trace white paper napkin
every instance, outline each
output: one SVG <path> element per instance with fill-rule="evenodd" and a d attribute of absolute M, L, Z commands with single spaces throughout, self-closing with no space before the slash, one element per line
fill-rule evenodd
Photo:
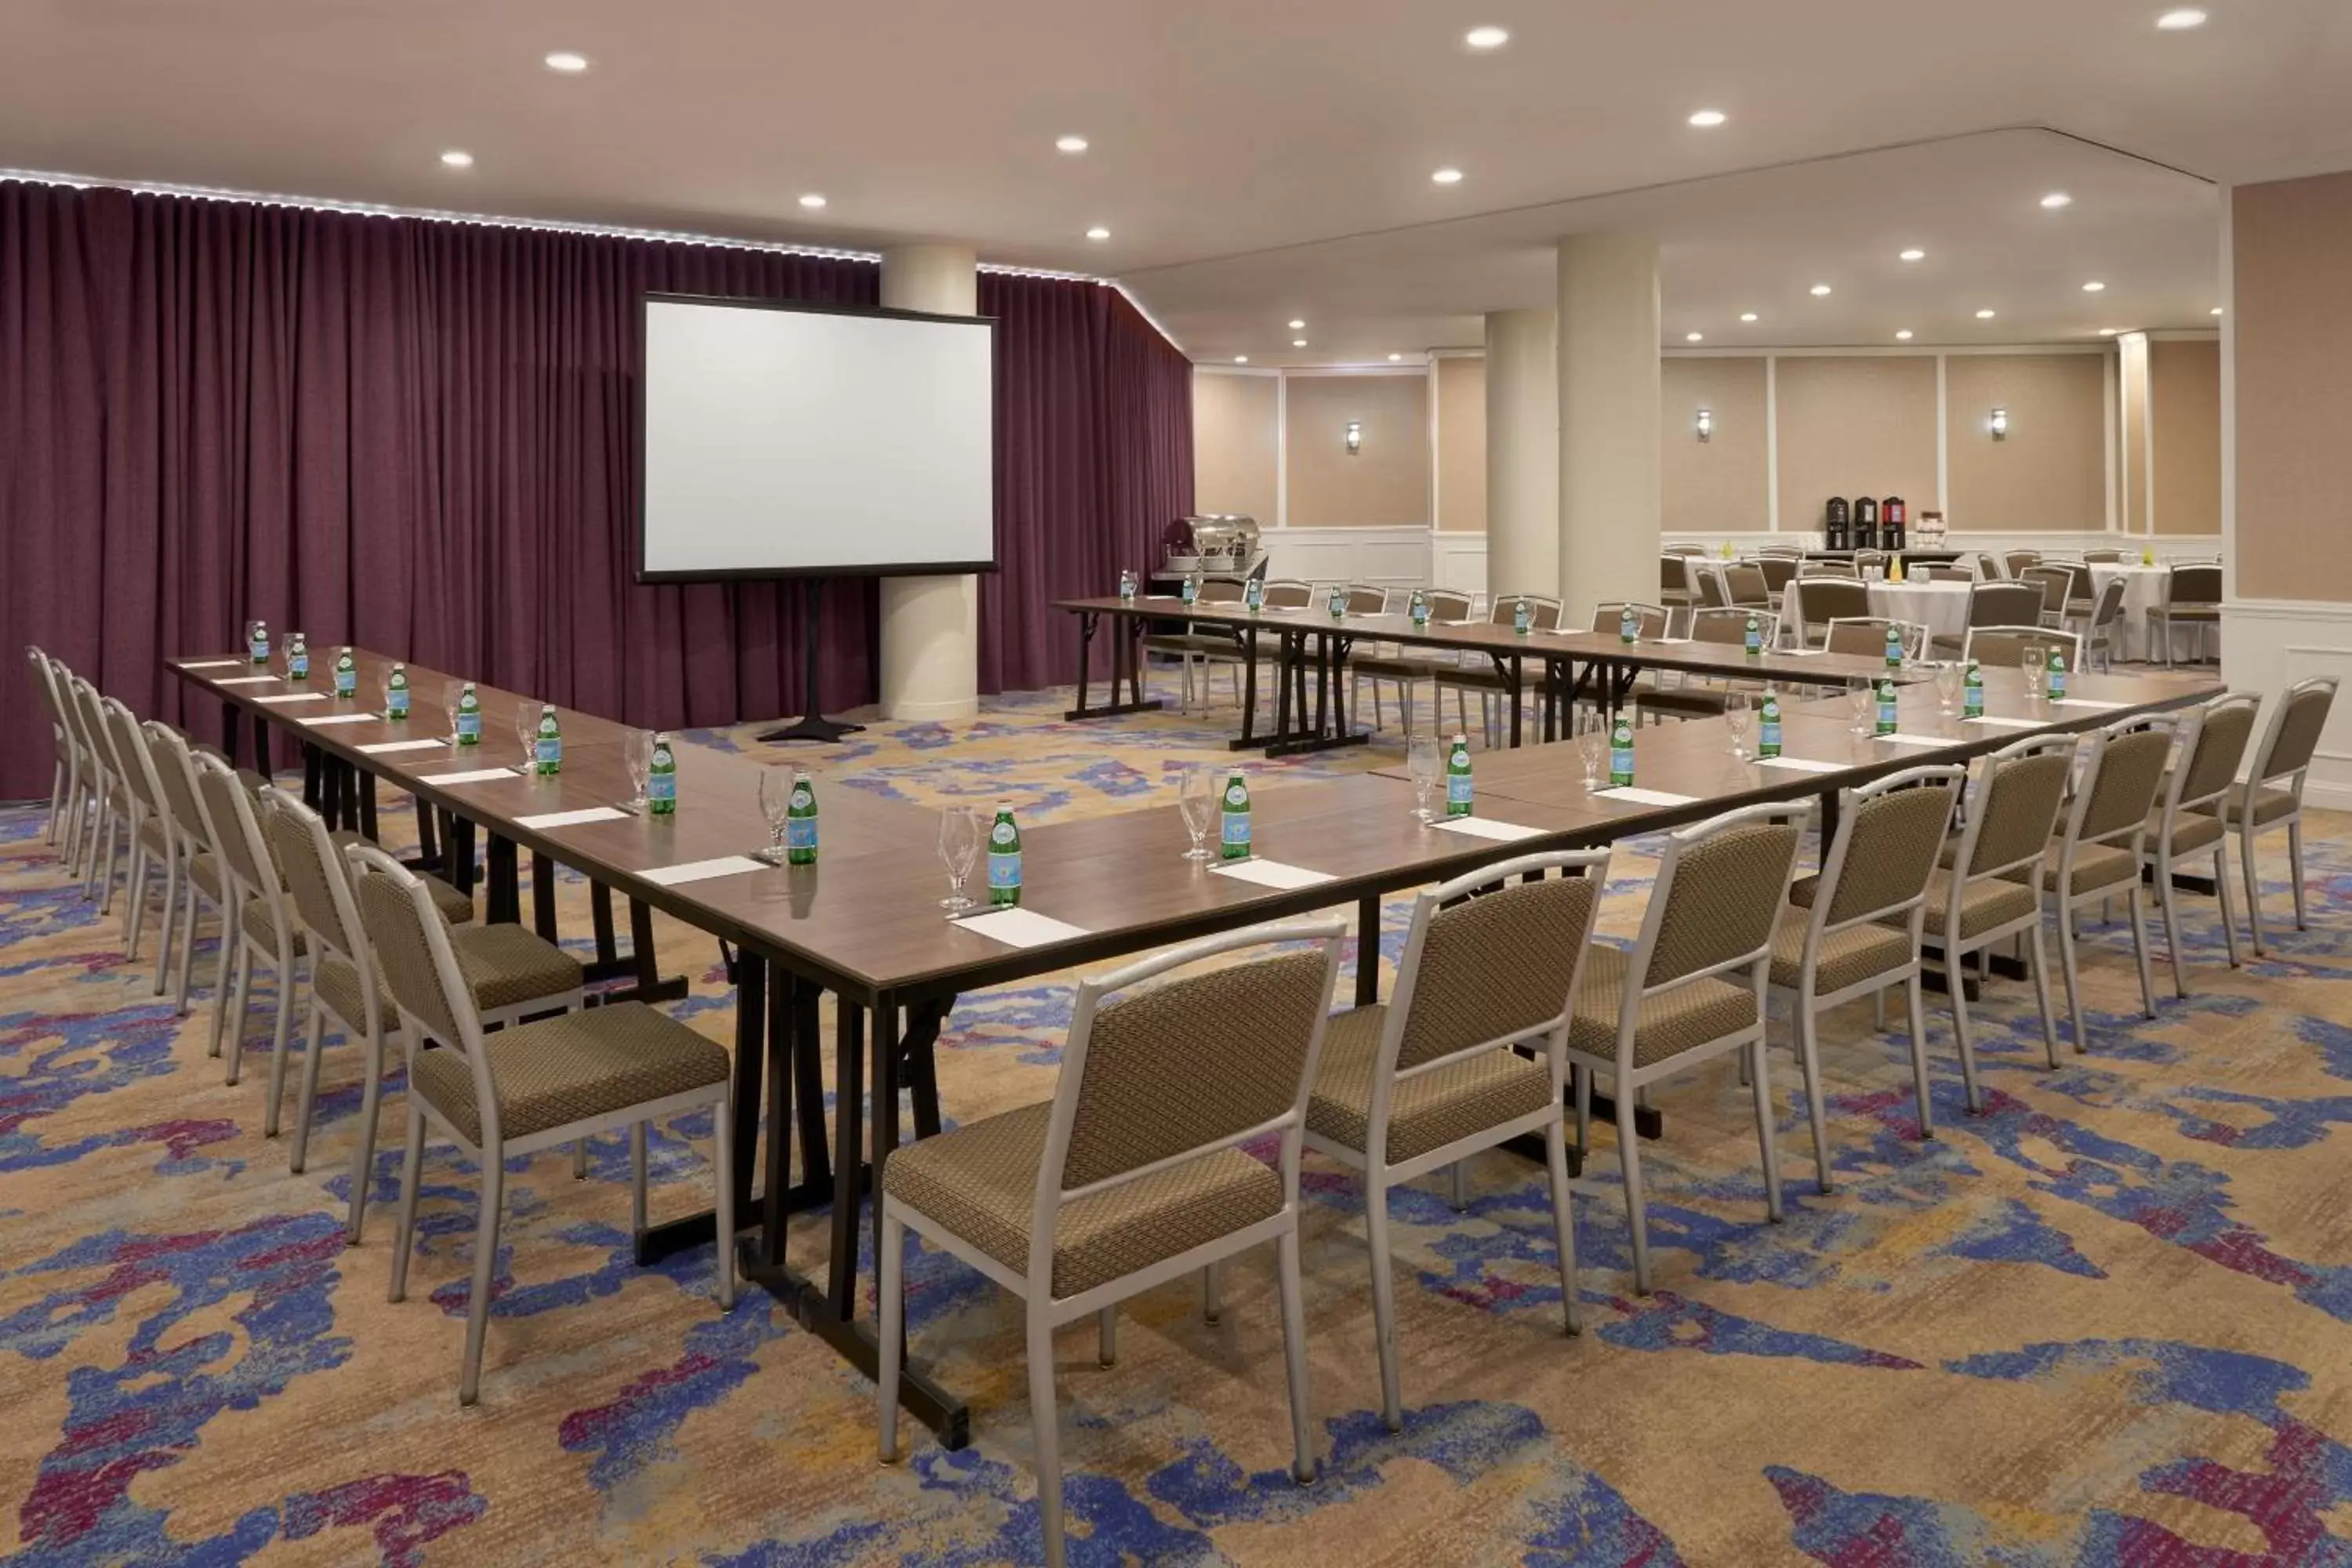
<path fill-rule="evenodd" d="M 1328 874 L 1276 861 L 1254 858 L 1249 859 L 1215 868 L 1215 874 L 1278 889 L 1294 889 L 1333 879 Z"/>
<path fill-rule="evenodd" d="M 1011 946 L 1025 949 L 1087 935 L 1085 930 L 1021 908 L 1012 908 L 952 922 L 959 928 Z"/>
<path fill-rule="evenodd" d="M 1966 724 L 1979 724 L 1996 728 L 2018 730 L 2029 730 L 2043 728 L 2042 722 L 2033 720 L 2011 717 L 1982 716 L 1960 721 Z"/>
<path fill-rule="evenodd" d="M 195 670 L 239 667 L 247 661 L 233 658 L 194 661 L 184 661 L 179 668 L 184 670 Z"/>
<path fill-rule="evenodd" d="M 241 686 L 275 683 L 280 679 L 274 675 L 254 675 L 242 677 L 218 679 L 214 683 L 219 686 Z"/>
<path fill-rule="evenodd" d="M 1696 797 L 1629 786 L 1620 786 L 1594 792 L 1594 797 L 1630 804 L 1671 806 L 1691 804 Z"/>
<path fill-rule="evenodd" d="M 412 739 L 361 745 L 357 750 L 364 754 L 383 754 L 424 750 L 446 751 L 449 748 L 446 739 Z"/>
<path fill-rule="evenodd" d="M 2053 699 L 2052 705 L 2055 707 L 2063 707 L 2106 710 L 2123 708 L 2126 704 L 2118 701 L 2075 698 Z"/>
<path fill-rule="evenodd" d="M 1943 748 L 1961 743 L 1951 739 L 1940 737 L 1932 737 L 1898 731 L 1874 737 L 1879 742 Z"/>
<path fill-rule="evenodd" d="M 452 784 L 499 780 L 512 781 L 516 775 L 509 769 L 500 767 L 466 771 L 421 778 L 420 782 L 434 784 Z"/>
<path fill-rule="evenodd" d="M 299 722 L 308 727 L 316 727 L 342 724 L 377 721 L 381 716 L 373 712 L 350 712 L 299 719 Z"/>
<path fill-rule="evenodd" d="M 651 869 L 640 873 L 642 879 L 662 886 L 673 886 L 709 879 L 761 871 L 769 868 L 764 863 L 739 854 Z"/>
<path fill-rule="evenodd" d="M 543 829 L 575 825 L 625 819 L 628 814 L 609 805 L 517 817 L 517 826 L 533 829 Z"/>
<path fill-rule="evenodd" d="M 307 691 L 258 697 L 254 700 L 264 705 L 280 705 L 328 700 L 326 693 L 314 691 Z"/>
<path fill-rule="evenodd" d="M 1432 826 L 1473 837 L 1504 842 L 1543 837 L 1545 829 L 1475 816 L 1440 818 Z"/>
<path fill-rule="evenodd" d="M 1755 765 L 1811 773 L 1824 773 L 1843 772 L 1852 764 L 1846 764 L 1783 755 L 1780 757 L 1769 759 L 1757 759 Z"/>

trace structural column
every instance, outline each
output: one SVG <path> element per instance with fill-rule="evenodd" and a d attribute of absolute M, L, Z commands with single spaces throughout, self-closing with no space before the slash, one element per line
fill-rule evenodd
<path fill-rule="evenodd" d="M 1608 234 L 1564 238 L 1558 246 L 1559 565 L 1568 625 L 1588 624 L 1594 604 L 1619 600 L 1655 603 L 1662 526 L 1660 305 L 1656 240 L 1646 237 Z"/>
<path fill-rule="evenodd" d="M 1486 416 L 1487 538 L 1486 579 L 1488 593 L 1556 593 L 1560 582 L 1559 402 L 1555 317 L 1551 310 L 1517 310 L 1490 312 L 1485 318 Z"/>
<path fill-rule="evenodd" d="M 967 574 L 940 577 L 885 577 L 880 584 L 880 696 L 885 717 L 892 720 L 946 721 L 971 718 L 977 713 L 977 578 Z M 948 245 L 908 245 L 883 251 L 879 298 L 883 308 L 961 315 L 977 314 L 977 282 L 974 252 L 969 247 Z"/>

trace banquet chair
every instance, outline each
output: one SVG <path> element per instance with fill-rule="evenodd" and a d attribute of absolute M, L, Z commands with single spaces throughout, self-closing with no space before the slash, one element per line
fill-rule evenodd
<path fill-rule="evenodd" d="M 1476 693 L 1482 700 L 1482 731 L 1489 750 L 1500 746 L 1501 700 L 1518 700 L 1522 693 L 1511 689 L 1510 673 L 1494 658 L 1475 653 L 1465 656 L 1457 665 L 1440 667 L 1435 676 L 1440 704 L 1444 690 L 1452 689 L 1457 700 L 1457 722 L 1466 733 L 1466 694 Z M 1494 597 L 1488 615 L 1489 624 L 1508 628 L 1515 624 L 1516 606 L 1523 602 L 1529 605 L 1531 626 L 1538 631 L 1549 631 L 1558 628 L 1563 606 L 1558 597 L 1534 595 L 1496 594 Z"/>
<path fill-rule="evenodd" d="M 1996 581 L 1978 583 L 1969 595 L 1964 635 L 1958 638 L 1942 637 L 1933 639 L 1932 648 L 1938 657 L 1961 657 L 1966 639 L 1965 631 L 1994 626 L 2028 627 L 2037 625 L 2042 612 L 2042 594 L 2038 584 Z"/>
<path fill-rule="evenodd" d="M 194 750 L 184 733 L 160 721 L 149 721 L 145 727 L 150 754 L 154 759 L 161 795 L 173 828 L 172 842 L 182 861 L 176 909 L 169 898 L 173 886 L 168 879 L 164 921 L 180 921 L 174 1009 L 181 1017 L 188 1015 L 199 900 L 208 899 L 225 923 L 219 954 L 225 963 L 231 945 L 226 935 L 226 894 L 208 821 L 199 795 Z M 162 991 L 163 975 L 159 968 L 157 993 Z"/>
<path fill-rule="evenodd" d="M 1976 579 L 1980 582 L 1995 582 L 2004 579 L 2007 575 L 2006 569 L 1999 558 L 1991 552 L 1979 551 L 1974 554 L 1977 563 Z"/>
<path fill-rule="evenodd" d="M 346 1226 L 347 1240 L 357 1243 L 373 1169 L 386 1041 L 397 1027 L 397 1006 L 385 987 L 360 918 L 345 849 L 317 811 L 273 786 L 265 791 L 268 836 L 305 935 L 311 965 L 305 1055 L 289 1165 L 295 1174 L 305 1170 L 328 1018 L 363 1047 L 362 1100 Z M 515 1023 L 533 1015 L 578 1011 L 583 1005 L 584 974 L 580 961 L 519 923 L 447 925 L 451 948 L 483 1027 Z M 275 1135 L 283 1091 L 285 1058 L 272 1058 L 265 1135 Z M 427 889 L 437 918 L 446 918 Z"/>
<path fill-rule="evenodd" d="M 2223 811 L 2226 827 L 2239 835 L 2253 951 L 2257 957 L 2266 956 L 2261 923 L 2261 889 L 2255 860 L 2255 839 L 2283 827 L 2287 832 L 2295 927 L 2305 930 L 2306 917 L 2301 812 L 2308 771 L 2326 722 L 2338 685 L 2336 677 L 2315 677 L 2294 683 L 2279 698 L 2244 783 L 2235 786 Z"/>
<path fill-rule="evenodd" d="M 1592 1075 L 1611 1076 L 1637 1294 L 1649 1295 L 1651 1278 L 1635 1114 L 1638 1095 L 1648 1084 L 1729 1052 L 1746 1053 L 1753 1092 L 1769 1219 L 1781 1218 L 1781 1197 L 1765 1052 L 1765 1000 L 1775 931 L 1801 833 L 1791 806 L 1768 804 L 1733 811 L 1670 835 L 1655 877 L 1637 943 L 1631 951 L 1595 943 L 1587 952 L 1572 1009 L 1566 1057 L 1575 1068 L 1579 1148 L 1589 1149 Z"/>
<path fill-rule="evenodd" d="M 1822 647 L 1831 654 L 1884 658 L 1886 632 L 1891 627 L 1895 628 L 1906 660 L 1924 658 L 1928 643 L 1928 628 L 1921 624 L 1866 616 L 1834 618 L 1827 627 Z"/>
<path fill-rule="evenodd" d="M 298 979 L 298 963 L 308 946 L 289 904 L 289 894 L 258 814 L 267 807 L 256 793 L 264 784 L 244 779 L 223 759 L 206 751 L 194 754 L 198 795 L 219 879 L 223 925 L 209 1056 L 222 1057 L 225 1028 L 228 1034 L 225 1081 L 231 1086 L 239 1082 L 246 1022 L 251 1005 L 256 959 L 269 964 L 277 986 L 272 1061 L 281 1061 L 287 1049 Z M 265 1110 L 266 1133 L 275 1133 L 277 1108 L 274 1097 Z"/>
<path fill-rule="evenodd" d="M 1718 716 L 1726 710 L 1727 697 L 1734 692 L 1761 693 L 1764 682 L 1758 680 L 1696 681 L 1704 678 L 1687 678 L 1668 688 L 1655 683 L 1669 671 L 1638 677 L 1633 689 L 1640 715 L 1681 721 Z M 1751 614 L 1758 619 L 1761 647 L 1768 651 L 1776 647 L 1778 618 L 1769 611 L 1733 606 L 1699 608 L 1694 612 L 1690 630 L 1694 642 L 1734 647 L 1744 647 L 1747 622 Z"/>
<path fill-rule="evenodd" d="M 2161 647 L 2163 662 L 2168 669 L 2174 666 L 2172 629 L 2176 625 L 2194 626 L 2198 633 L 2198 660 L 2206 658 L 2206 632 L 2219 627 L 2222 588 L 2222 569 L 2217 564 L 2181 564 L 2168 568 L 2160 585 L 2159 601 L 2146 611 L 2148 640 Z"/>
<path fill-rule="evenodd" d="M 730 1057 L 725 1048 L 642 1002 L 613 1004 L 514 1026 L 486 1037 L 454 939 L 424 884 L 383 851 L 364 842 L 345 848 L 356 879 L 356 910 L 398 1014 L 407 1073 L 407 1125 L 397 1229 L 388 1300 L 402 1301 L 414 1240 L 427 1126 L 452 1141 L 478 1165 L 482 1183 L 459 1391 L 461 1406 L 476 1403 L 497 1258 L 506 1161 L 625 1126 L 631 1132 L 634 1227 L 646 1229 L 646 1127 L 651 1121 L 708 1110 L 712 1121 L 717 1291 L 722 1312 L 734 1305 L 735 1279 Z"/>
<path fill-rule="evenodd" d="M 1307 1114 L 1306 1146 L 1362 1174 L 1384 1419 L 1392 1432 L 1403 1427 L 1388 1212 L 1389 1189 L 1444 1167 L 1454 1172 L 1457 1208 L 1464 1162 L 1476 1153 L 1538 1132 L 1544 1138 L 1567 1332 L 1580 1331 L 1572 1206 L 1562 1124 L 1570 1009 L 1606 883 L 1608 848 L 1526 856 L 1475 870 L 1417 895 L 1390 1002 L 1357 1007 L 1329 1018 Z"/>
<path fill-rule="evenodd" d="M 1100 1360 L 1114 1361 L 1117 1304 L 1159 1284 L 1201 1272 L 1270 1240 L 1276 1244 L 1297 1480 L 1311 1482 L 1316 1468 L 1299 1263 L 1299 1158 L 1345 923 L 1330 921 L 1228 933 L 1145 959 L 1079 986 L 1052 1100 L 992 1116 L 895 1151 L 876 1174 L 879 1319 L 878 1447 L 884 1463 L 895 1462 L 904 1327 L 905 1235 L 911 1229 L 1023 1300 L 1039 1507 L 1047 1563 L 1060 1568 L 1066 1554 L 1053 1331 L 1080 1318 L 1097 1319 Z M 1243 954 L 1251 959 L 1139 991 L 1134 988 L 1187 964 Z M 1241 1146 L 1271 1136 L 1280 1140 L 1275 1163 L 1255 1159 Z M 1303 942 L 1308 950 L 1276 953 L 1277 945 Z"/>
<path fill-rule="evenodd" d="M 2096 659 L 2102 670 L 2111 668 L 2117 642 L 2120 619 L 2127 585 L 2122 575 L 2113 575 L 2099 588 L 2086 616 L 2075 616 L 2070 607 L 2069 619 L 2081 626 L 2084 660 Z"/>
<path fill-rule="evenodd" d="M 1766 552 L 1759 554 L 1754 565 L 1763 578 L 1769 598 L 1786 615 L 1786 606 L 1780 602 L 1783 593 L 1797 578 L 1802 567 L 1801 557 L 1785 553 Z"/>
<path fill-rule="evenodd" d="M 2176 908 L 2175 866 L 2184 858 L 2210 854 L 2229 963 L 2234 969 L 2240 963 L 2227 879 L 2225 811 L 2258 714 L 2261 698 L 2252 692 L 2227 693 L 2179 717 L 2178 734 L 2182 763 L 2165 775 L 2158 809 L 2149 821 L 2144 858 L 2153 872 L 2153 885 L 2165 925 L 2177 996 L 2186 998 L 2182 931 Z"/>
<path fill-rule="evenodd" d="M 2091 734 L 2066 820 L 2043 860 L 2042 884 L 2054 896 L 2062 967 L 2077 1053 L 2087 1050 L 2087 1019 L 2081 999 L 2075 916 L 2081 909 L 2122 896 L 2126 899 L 2147 1017 L 2157 1016 L 2145 924 L 2141 869 L 2147 830 L 2174 742 L 2174 721 L 2168 717 L 2133 717 Z"/>
<path fill-rule="evenodd" d="M 1733 603 L 1726 581 L 1725 569 L 1714 563 L 1701 560 L 1692 560 L 1689 568 L 1695 592 L 1694 608 L 1709 608 L 1727 607 Z"/>
<path fill-rule="evenodd" d="M 2060 626 L 2072 593 L 2074 579 L 2071 570 L 2063 564 L 2038 564 L 2027 568 L 2019 574 L 2021 581 L 2031 582 L 2042 591 L 2042 604 L 2038 616 L 2042 624 L 2054 627 Z"/>
<path fill-rule="evenodd" d="M 2039 552 L 2028 550 L 2007 552 L 2003 558 L 2007 576 L 2012 579 L 2021 580 L 2024 570 L 2040 564 L 2042 557 Z"/>
<path fill-rule="evenodd" d="M 1697 602 L 1692 559 L 1685 555 L 1668 552 L 1660 556 L 1660 604 L 1669 611 L 1670 620 L 1686 611 Z"/>
<path fill-rule="evenodd" d="M 26 651 L 32 679 L 50 723 L 53 755 L 52 788 L 43 841 L 53 846 L 58 842 L 65 825 L 65 810 L 78 792 L 82 761 L 67 724 L 53 662 L 42 648 L 28 644 Z"/>
<path fill-rule="evenodd" d="M 1802 564 L 1803 574 L 1808 577 L 1839 578 L 1859 581 L 1860 574 L 1853 559 L 1832 557 L 1806 557 Z"/>
<path fill-rule="evenodd" d="M 1930 563 L 1920 570 L 1923 580 L 1933 583 L 1970 583 L 1975 581 L 1975 574 L 1964 565 Z"/>
<path fill-rule="evenodd" d="M 2081 668 L 2080 638 L 2074 633 L 2026 625 L 2021 626 L 1970 627 L 1964 637 L 1960 657 L 1962 663 L 1973 658 L 1985 667 L 2018 668 L 2027 647 L 2058 647 L 2065 649 L 2065 668 L 2071 671 Z"/>
<path fill-rule="evenodd" d="M 1923 931 L 1930 881 L 1966 775 L 1963 767 L 1948 765 L 1915 768 L 1840 793 L 1837 823 L 1804 902 L 1793 901 L 1780 913 L 1772 939 L 1769 989 L 1789 1000 L 1797 1058 L 1802 1073 L 1821 1193 L 1832 1192 L 1824 1096 L 1816 1043 L 1817 1018 L 1832 1008 L 1865 996 L 1878 1000 L 1894 984 L 1904 987 L 1921 1138 L 1932 1137 L 1921 977 Z"/>
<path fill-rule="evenodd" d="M 68 674 L 63 688 L 69 719 L 79 734 L 89 766 L 85 781 L 84 814 L 78 829 L 82 837 L 82 883 L 85 896 L 98 899 L 101 914 L 111 912 L 112 889 L 121 857 L 119 837 L 127 810 L 127 795 L 101 709 L 101 697 L 93 684 L 78 675 Z"/>
<path fill-rule="evenodd" d="M 1433 684 L 1440 675 L 1456 670 L 1460 662 L 1451 654 L 1427 648 L 1382 644 L 1367 652 L 1350 654 L 1347 665 L 1351 685 L 1350 710 L 1360 707 L 1360 683 L 1370 683 L 1377 727 L 1383 722 L 1380 698 L 1384 681 L 1396 684 L 1402 728 L 1410 738 L 1416 717 L 1412 694 L 1415 682 L 1426 679 Z M 1445 588 L 1423 591 L 1432 626 L 1467 621 L 1473 614 L 1474 596 Z M 1438 699 L 1433 692 L 1433 722 L 1442 724 Z"/>
<path fill-rule="evenodd" d="M 1201 670 L 1201 696 L 1204 708 L 1211 699 L 1210 668 L 1220 663 L 1229 668 L 1237 707 L 1241 701 L 1243 665 L 1246 658 L 1243 637 L 1235 630 L 1221 624 L 1188 622 L 1183 632 L 1150 635 L 1142 638 L 1145 658 L 1154 653 L 1177 658 L 1181 668 L 1180 711 L 1190 714 L 1193 699 L 1195 666 Z M 1242 604 L 1246 591 L 1243 579 L 1226 576 L 1204 578 L 1198 586 L 1196 604 L 1233 605 Z"/>
<path fill-rule="evenodd" d="M 1857 580 L 1809 575 L 1794 582 L 1781 604 L 1781 625 L 1792 631 L 1801 647 L 1823 647 L 1830 623 L 1836 619 L 1867 618 L 1871 614 L 1867 587 Z"/>
<path fill-rule="evenodd" d="M 2127 559 L 2126 552 L 2121 549 L 2109 548 L 2085 550 L 2083 553 L 2083 560 L 2087 564 L 2109 564 L 2121 563 Z"/>
<path fill-rule="evenodd" d="M 1733 562 L 1724 565 L 1722 576 L 1730 604 L 1739 606 L 1769 609 L 1773 604 L 1773 591 L 1762 562 Z"/>
<path fill-rule="evenodd" d="M 130 858 L 126 878 L 125 958 L 135 963 L 146 910 L 150 872 L 162 871 L 164 900 L 158 938 L 157 994 L 171 959 L 170 915 L 182 855 L 176 841 L 176 831 L 163 795 L 161 779 L 140 722 L 119 699 L 101 699 L 100 714 L 125 785 Z"/>
<path fill-rule="evenodd" d="M 1852 561 L 1855 575 L 1865 580 L 1884 576 L 1889 561 L 1889 553 L 1877 550 L 1859 550 L 1853 554 Z"/>

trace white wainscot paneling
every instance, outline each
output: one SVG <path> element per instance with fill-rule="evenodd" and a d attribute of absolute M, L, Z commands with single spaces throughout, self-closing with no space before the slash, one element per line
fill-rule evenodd
<path fill-rule="evenodd" d="M 1438 532 L 1432 534 L 1432 585 L 1482 595 L 1486 590 L 1486 534 L 1483 532 Z"/>
<path fill-rule="evenodd" d="M 2241 600 L 2224 605 L 2221 629 L 2225 678 L 2231 688 L 2261 691 L 2267 704 L 2260 723 L 2266 727 L 2271 718 L 2267 705 L 2289 684 L 2316 676 L 2334 676 L 2352 689 L 2352 604 L 2276 600 Z M 2352 809 L 2352 694 L 2339 694 L 2315 753 L 2305 790 L 2309 805 L 2334 809 Z"/>
<path fill-rule="evenodd" d="M 1270 529 L 1260 534 L 1270 556 L 1269 576 L 1303 579 L 1318 584 L 1354 583 L 1384 587 L 1410 587 L 1429 583 L 1431 531 L 1424 527 Z"/>

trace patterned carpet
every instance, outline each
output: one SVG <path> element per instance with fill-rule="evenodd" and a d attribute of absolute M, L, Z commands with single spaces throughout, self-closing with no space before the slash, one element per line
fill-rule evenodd
<path fill-rule="evenodd" d="M 1928 1009 L 1940 1138 L 1914 1142 L 1904 1037 L 1851 1005 L 1826 1030 L 1837 1195 L 1814 1191 L 1801 1100 L 1780 1058 L 1787 1223 L 1766 1225 L 1752 1121 L 1727 1060 L 1656 1091 L 1668 1131 L 1646 1153 L 1658 1293 L 1636 1300 L 1615 1188 L 1578 1200 L 1587 1332 L 1564 1339 L 1542 1172 L 1503 1154 L 1477 1161 L 1466 1215 L 1433 1182 L 1394 1197 L 1407 1429 L 1381 1424 L 1360 1199 L 1349 1176 L 1310 1161 L 1304 1257 L 1322 1479 L 1292 1482 L 1271 1253 L 1235 1266 L 1217 1327 L 1175 1286 L 1130 1303 L 1117 1366 L 1099 1367 L 1090 1327 L 1066 1332 L 1059 1356 L 1074 1563 L 1678 1564 L 2352 1564 L 2352 1205 L 2339 1128 L 2352 1116 L 2352 818 L 2314 816 L 2311 930 L 2291 928 L 2283 839 L 2264 863 L 2272 957 L 2228 971 L 2211 900 L 2186 899 L 2192 996 L 2141 1017 L 2125 926 L 2088 930 L 2089 1052 L 2046 1072 L 2026 984 L 1996 981 L 1979 1014 L 1990 1105 L 1965 1114 L 1946 1012 Z M 513 1163 L 480 1406 L 461 1411 L 455 1394 L 472 1248 L 472 1173 L 433 1152 L 408 1301 L 385 1302 L 399 1123 L 389 1113 L 365 1243 L 341 1246 L 357 1053 L 331 1042 L 310 1174 L 260 1133 L 264 1073 L 227 1089 L 204 1050 L 209 1002 L 180 1022 L 120 951 L 120 927 L 64 886 L 35 809 L 0 810 L 0 1563 L 980 1564 L 1039 1557 L 1018 1307 L 935 1252 L 911 1269 L 914 1355 L 973 1403 L 976 1443 L 877 1466 L 872 1389 L 755 1290 L 720 1317 L 708 1248 L 648 1271 L 630 1266 L 625 1145 L 604 1140 L 584 1184 L 560 1155 Z M 1119 811 L 1166 791 L 1180 763 L 1223 754 L 1221 728 L 1169 715 L 1072 727 L 1043 694 L 1002 701 L 972 725 L 879 725 L 822 758 L 823 782 L 920 802 L 1010 797 L 1029 820 Z M 963 1121 L 1048 1095 L 1070 996 L 1064 978 L 964 999 L 941 1045 L 943 1102 Z M 709 940 L 663 922 L 664 967 L 696 976 L 677 1016 L 726 1041 L 730 1008 Z M 707 1202 L 708 1119 L 656 1135 L 655 1218 Z M 1631 934 L 1652 862 L 1622 847 L 1603 926 Z M 1373 752 L 1255 768 L 1261 788 L 1372 763 Z M 587 931 L 584 887 L 564 884 L 565 930 Z M 794 1250 L 816 1263 L 822 1215 L 798 1221 Z M 1605 1128 L 1592 1174 L 1614 1182 Z"/>

